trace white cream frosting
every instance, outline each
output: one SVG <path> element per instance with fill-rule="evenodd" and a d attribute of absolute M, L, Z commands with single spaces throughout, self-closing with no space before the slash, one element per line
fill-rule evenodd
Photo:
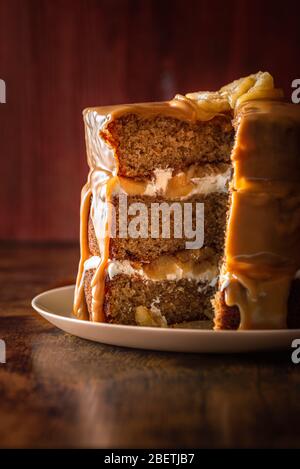
<path fill-rule="evenodd" d="M 100 257 L 98 256 L 93 256 L 89 258 L 84 262 L 84 270 L 86 271 L 91 269 L 95 269 L 99 266 L 100 262 Z"/>
<path fill-rule="evenodd" d="M 116 276 L 122 274 L 130 276 L 135 275 L 139 275 L 144 277 L 144 274 L 142 269 L 134 269 L 131 264 L 128 260 L 124 260 L 122 261 L 109 261 L 107 269 L 107 272 L 110 279 L 111 279 Z"/>
<path fill-rule="evenodd" d="M 230 277 L 231 277 L 229 272 L 225 272 L 227 273 L 222 273 L 220 276 L 220 290 L 223 291 L 229 286 L 230 282 Z"/>
<path fill-rule="evenodd" d="M 154 179 L 148 182 L 146 189 L 143 195 L 152 196 L 159 194 L 164 194 L 166 191 L 169 182 L 172 177 L 173 169 L 171 168 L 167 168 L 169 169 L 156 169 L 154 172 Z"/>
<path fill-rule="evenodd" d="M 186 195 L 179 198 L 182 200 L 188 197 L 198 194 L 208 194 L 216 192 L 226 192 L 228 184 L 231 178 L 231 167 L 229 167 L 223 172 L 222 172 L 201 177 L 190 178 L 193 185 L 192 190 Z M 172 169 L 164 170 L 160 169 L 155 171 L 155 178 L 148 183 L 145 191 L 143 195 L 154 196 L 158 194 L 165 195 L 167 189 L 168 183 L 172 177 Z"/>
<path fill-rule="evenodd" d="M 227 192 L 227 187 L 229 182 L 231 178 L 231 168 L 229 167 L 225 172 L 213 175 L 206 176 L 201 178 L 193 178 L 191 179 L 195 187 L 192 191 L 188 196 L 189 197 L 195 194 L 206 194 L 218 192 Z"/>

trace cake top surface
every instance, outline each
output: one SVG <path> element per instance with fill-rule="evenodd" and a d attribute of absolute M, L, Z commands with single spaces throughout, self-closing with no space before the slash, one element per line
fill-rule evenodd
<path fill-rule="evenodd" d="M 88 160 L 90 168 L 101 168 L 110 172 L 119 172 L 118 159 L 112 146 L 103 136 L 112 121 L 129 114 L 139 115 L 143 118 L 156 117 L 154 116 L 172 117 L 179 120 L 193 123 L 199 121 L 207 122 L 218 116 L 229 117 L 233 116 L 242 104 L 251 100 L 279 100 L 283 95 L 282 91 L 274 86 L 273 77 L 267 72 L 259 72 L 234 81 L 215 92 L 198 92 L 181 95 L 177 94 L 174 99 L 169 101 L 149 103 L 128 104 L 88 108 L 83 112 L 84 118 Z"/>
<path fill-rule="evenodd" d="M 274 87 L 274 81 L 272 76 L 267 72 L 260 72 L 238 79 L 214 92 L 204 91 L 195 92 L 184 95 L 177 94 L 171 101 L 126 104 L 87 108 L 83 112 L 85 118 L 90 112 L 105 117 L 105 124 L 109 121 L 128 113 L 135 113 L 150 116 L 161 114 L 179 119 L 192 121 L 199 120 L 209 120 L 218 115 L 226 113 L 236 109 L 240 105 L 244 102 L 255 99 L 277 99 L 283 96 L 282 90 Z"/>
<path fill-rule="evenodd" d="M 257 100 L 245 101 L 237 108 L 236 113 L 236 120 L 238 120 L 242 117 L 245 119 L 256 119 L 260 117 L 264 119 L 268 119 L 269 123 L 271 120 L 274 122 L 280 118 L 281 122 L 286 121 L 286 123 L 297 123 L 299 126 L 300 118 L 300 106 L 290 103 L 282 101 L 266 99 Z"/>

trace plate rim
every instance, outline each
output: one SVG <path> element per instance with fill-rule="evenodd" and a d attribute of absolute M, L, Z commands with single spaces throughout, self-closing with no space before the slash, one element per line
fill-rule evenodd
<path fill-rule="evenodd" d="M 52 318 L 60 318 L 65 321 L 84 325 L 88 325 L 91 327 L 97 327 L 110 329 L 133 330 L 137 333 L 147 331 L 151 333 L 150 331 L 158 333 L 179 335 L 185 333 L 197 335 L 206 335 L 214 333 L 220 335 L 244 335 L 261 335 L 266 334 L 270 335 L 297 334 L 300 336 L 300 329 L 269 329 L 247 330 L 219 330 L 207 329 L 183 328 L 167 328 L 151 326 L 145 326 L 141 327 L 134 325 L 130 325 L 114 324 L 88 321 L 76 318 L 58 314 L 50 311 L 45 308 L 40 304 L 38 304 L 39 300 L 48 294 L 55 294 L 55 292 L 66 290 L 70 290 L 75 288 L 75 284 L 54 288 L 44 291 L 35 296 L 31 301 L 32 308 L 41 316 L 48 316 Z"/>

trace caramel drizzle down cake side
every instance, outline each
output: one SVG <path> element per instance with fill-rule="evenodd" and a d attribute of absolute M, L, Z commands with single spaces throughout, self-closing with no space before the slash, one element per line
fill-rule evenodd
<path fill-rule="evenodd" d="M 233 186 L 225 248 L 225 262 L 221 279 L 221 289 L 227 306 L 239 309 L 240 319 L 239 329 L 282 329 L 287 327 L 289 297 L 292 285 L 300 266 L 300 164 L 299 160 L 300 124 L 300 110 L 296 105 L 275 101 L 264 100 L 247 102 L 236 110 L 236 139 L 232 154 L 234 170 Z M 219 318 L 217 317 L 216 328 L 219 328 Z"/>

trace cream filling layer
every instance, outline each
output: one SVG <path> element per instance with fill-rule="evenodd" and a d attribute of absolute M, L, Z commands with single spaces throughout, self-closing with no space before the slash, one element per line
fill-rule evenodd
<path fill-rule="evenodd" d="M 114 188 L 113 195 L 124 194 L 134 196 L 162 196 L 167 199 L 176 199 L 183 200 L 194 195 L 202 194 L 205 195 L 213 193 L 223 193 L 227 192 L 232 173 L 232 168 L 228 165 L 223 165 L 222 168 L 211 168 L 207 167 L 204 169 L 197 167 L 192 167 L 185 171 L 174 174 L 172 169 L 157 169 L 154 173 L 154 177 L 150 180 L 142 181 L 138 181 L 129 178 L 119 177 L 118 182 Z"/>
<path fill-rule="evenodd" d="M 87 270 L 95 269 L 99 266 L 100 262 L 100 257 L 98 256 L 92 256 L 85 261 L 84 266 L 84 271 L 89 271 Z"/>
<path fill-rule="evenodd" d="M 191 268 L 186 269 L 182 267 L 174 261 L 171 269 L 160 272 L 162 273 L 157 272 L 153 276 L 147 269 L 147 267 L 143 268 L 144 267 L 137 268 L 132 265 L 129 261 L 125 260 L 123 261 L 110 261 L 108 267 L 107 272 L 110 279 L 114 278 L 117 275 L 122 274 L 132 276 L 138 275 L 139 276 L 146 280 L 157 281 L 167 280 L 170 281 L 177 281 L 183 279 L 195 280 L 201 282 L 206 282 L 213 286 L 216 284 L 218 273 L 217 267 L 213 265 L 205 266 L 202 271 L 195 272 L 195 270 Z"/>
<path fill-rule="evenodd" d="M 166 280 L 173 281 L 177 281 L 183 279 L 195 280 L 199 282 L 205 282 L 213 287 L 216 285 L 218 278 L 218 270 L 217 266 L 210 262 L 203 262 L 195 268 L 189 265 L 185 266 L 175 260 L 169 261 L 165 269 L 155 269 L 155 264 L 144 264 L 144 268 L 140 263 L 133 263 L 127 260 L 117 261 L 109 260 L 107 268 L 107 273 L 110 280 L 118 275 L 137 276 L 141 277 L 145 280 L 158 281 Z M 92 256 L 84 262 L 84 271 L 97 268 L 100 263 L 100 256 Z"/>
<path fill-rule="evenodd" d="M 154 196 L 159 194 L 164 195 L 168 194 L 168 192 L 173 192 L 176 197 L 176 188 L 170 190 L 170 184 L 171 186 L 173 181 L 176 187 L 176 178 L 179 182 L 178 186 L 180 187 L 180 180 L 186 179 L 187 184 L 186 185 L 188 190 L 186 194 L 182 194 L 179 199 L 183 199 L 198 194 L 208 194 L 216 192 L 227 192 L 228 184 L 231 178 L 231 169 L 229 166 L 225 171 L 217 173 L 208 174 L 204 176 L 194 176 L 189 177 L 188 173 L 182 172 L 178 173 L 176 176 L 172 176 L 172 170 L 162 170 L 160 169 L 155 171 L 155 179 L 147 184 L 144 195 Z"/>

